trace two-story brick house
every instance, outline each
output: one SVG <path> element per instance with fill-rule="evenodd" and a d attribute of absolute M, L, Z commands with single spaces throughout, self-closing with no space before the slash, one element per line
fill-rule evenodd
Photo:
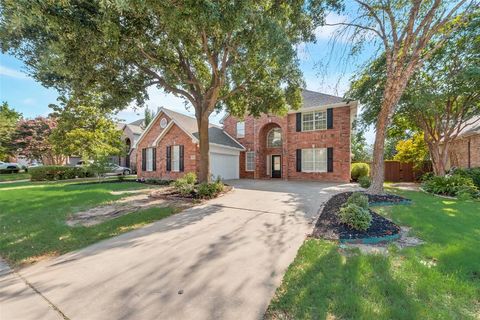
<path fill-rule="evenodd" d="M 352 125 L 357 109 L 357 101 L 345 101 L 341 98 L 311 91 L 304 90 L 302 107 L 298 110 L 292 110 L 285 116 L 262 115 L 259 119 L 249 115 L 241 120 L 227 114 L 222 120 L 223 128 L 211 125 L 210 130 L 210 169 L 213 175 L 228 179 L 248 178 L 255 179 L 292 179 L 347 182 L 350 178 L 350 165 L 351 159 L 350 140 Z M 195 119 L 164 108 L 146 129 L 140 138 L 136 147 L 138 160 L 137 170 L 140 177 L 151 177 L 172 179 L 180 176 L 189 171 L 198 172 L 199 151 L 198 146 L 198 131 Z"/>

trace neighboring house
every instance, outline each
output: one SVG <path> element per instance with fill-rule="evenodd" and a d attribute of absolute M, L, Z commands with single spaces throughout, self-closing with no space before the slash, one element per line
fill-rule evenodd
<path fill-rule="evenodd" d="M 257 179 L 268 179 L 273 178 L 348 182 L 350 178 L 350 164 L 351 160 L 350 139 L 353 121 L 356 115 L 357 101 L 345 101 L 341 98 L 311 91 L 303 90 L 303 106 L 297 111 L 292 110 L 285 116 L 262 115 L 258 119 L 251 116 L 239 119 L 227 114 L 222 120 L 223 128 L 210 124 L 209 134 L 210 144 L 210 169 L 213 176 L 228 179 L 248 178 Z M 198 132 L 196 119 L 167 109 L 161 109 L 150 125 L 145 130 L 137 144 L 137 171 L 139 177 L 150 178 L 175 179 L 187 172 L 198 172 L 199 162 Z"/>
<path fill-rule="evenodd" d="M 447 167 L 458 167 L 467 168 L 480 167 L 480 117 L 477 117 L 471 120 L 473 123 L 465 127 L 451 144 L 449 154 L 449 163 Z"/>
<path fill-rule="evenodd" d="M 122 140 L 125 144 L 125 148 L 126 155 L 118 158 L 118 165 L 130 168 L 135 171 L 137 167 L 136 158 L 137 160 L 137 155 L 135 147 L 137 143 L 145 128 L 145 124 L 144 119 L 140 119 L 135 121 L 128 124 L 123 124 L 121 129 L 123 132 L 122 136 Z"/>

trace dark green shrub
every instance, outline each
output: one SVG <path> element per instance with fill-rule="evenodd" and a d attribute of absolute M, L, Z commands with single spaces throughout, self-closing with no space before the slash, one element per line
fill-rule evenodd
<path fill-rule="evenodd" d="M 434 173 L 432 172 L 428 172 L 424 174 L 420 177 L 420 181 L 423 182 L 428 180 L 432 178 L 433 176 L 434 178 Z"/>
<path fill-rule="evenodd" d="M 370 167 L 369 164 L 365 163 L 353 163 L 351 166 L 351 178 L 353 181 L 357 181 L 360 177 L 368 176 L 370 171 Z"/>
<path fill-rule="evenodd" d="M 209 183 L 202 183 L 198 185 L 197 190 L 197 196 L 200 198 L 206 199 L 210 199 L 216 197 L 219 193 L 223 191 L 224 187 L 223 183 L 218 181 L 217 182 Z"/>
<path fill-rule="evenodd" d="M 90 177 L 94 174 L 86 168 L 78 167 L 61 166 L 55 165 L 49 166 L 42 166 L 30 168 L 29 172 L 31 176 L 31 181 L 49 181 L 70 179 Z"/>
<path fill-rule="evenodd" d="M 451 171 L 455 175 L 459 175 L 465 177 L 471 178 L 476 187 L 480 189 L 480 167 L 476 168 L 457 168 Z"/>
<path fill-rule="evenodd" d="M 149 184 L 158 185 L 168 185 L 172 183 L 172 180 L 168 180 L 153 178 L 147 178 L 145 181 L 145 183 Z"/>
<path fill-rule="evenodd" d="M 372 217 L 368 209 L 363 208 L 355 204 L 351 203 L 341 208 L 339 214 L 341 222 L 346 224 L 355 229 L 363 231 L 367 230 L 371 226 Z"/>
<path fill-rule="evenodd" d="M 423 182 L 422 186 L 425 191 L 436 194 L 450 196 L 454 197 L 460 194 L 465 197 L 467 193 L 472 197 L 478 197 L 478 189 L 473 182 L 471 178 L 455 174 L 454 175 L 440 176 L 435 176 Z"/>
<path fill-rule="evenodd" d="M 364 177 L 360 177 L 358 180 L 359 185 L 363 188 L 369 188 L 371 184 L 371 180 L 370 177 L 366 176 L 362 176 Z"/>
<path fill-rule="evenodd" d="M 192 172 L 189 172 L 182 177 L 175 180 L 174 185 L 175 189 L 183 196 L 185 196 L 192 195 L 194 191 L 194 187 L 197 180 L 196 174 Z"/>
<path fill-rule="evenodd" d="M 365 209 L 368 209 L 368 196 L 360 192 L 354 192 L 347 200 L 346 205 L 353 204 Z"/>

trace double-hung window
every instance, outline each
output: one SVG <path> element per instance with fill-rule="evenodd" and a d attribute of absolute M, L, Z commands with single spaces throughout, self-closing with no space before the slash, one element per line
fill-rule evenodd
<path fill-rule="evenodd" d="M 327 172 L 327 148 L 316 148 L 314 149 L 302 149 L 302 159 L 301 157 L 302 163 L 302 172 Z"/>
<path fill-rule="evenodd" d="M 176 145 L 172 146 L 172 171 L 175 172 L 179 172 L 180 170 L 180 147 L 179 145 Z"/>
<path fill-rule="evenodd" d="M 251 151 L 247 152 L 246 153 L 246 171 L 254 171 L 255 169 L 255 152 Z"/>
<path fill-rule="evenodd" d="M 236 127 L 237 138 L 241 138 L 245 137 L 245 122 L 241 121 L 243 122 L 237 122 Z"/>
<path fill-rule="evenodd" d="M 327 129 L 327 112 L 325 111 L 314 111 L 312 112 L 302 113 L 302 131 L 324 130 Z"/>
<path fill-rule="evenodd" d="M 146 151 L 146 171 L 153 171 L 153 148 L 147 148 Z"/>

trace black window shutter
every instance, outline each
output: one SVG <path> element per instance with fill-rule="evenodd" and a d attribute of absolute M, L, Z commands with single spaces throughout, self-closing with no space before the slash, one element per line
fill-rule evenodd
<path fill-rule="evenodd" d="M 171 146 L 167 146 L 166 149 L 166 171 L 171 171 Z"/>
<path fill-rule="evenodd" d="M 301 132 L 302 128 L 302 114 L 300 113 L 296 113 L 296 132 Z"/>
<path fill-rule="evenodd" d="M 152 148 L 152 153 L 153 157 L 152 162 L 152 170 L 155 171 L 156 171 L 156 148 Z"/>
<path fill-rule="evenodd" d="M 184 171 L 184 147 L 185 146 L 181 145 L 179 147 L 179 171 L 182 172 Z"/>
<path fill-rule="evenodd" d="M 333 129 L 333 108 L 328 108 L 327 111 L 327 129 Z"/>
<path fill-rule="evenodd" d="M 296 149 L 296 170 L 297 172 L 301 172 L 302 170 L 302 150 L 300 149 Z"/>
<path fill-rule="evenodd" d="M 146 150 L 144 147 L 142 150 L 142 171 L 146 171 Z"/>
<path fill-rule="evenodd" d="M 327 172 L 333 172 L 333 149 L 334 148 L 331 147 L 327 148 Z"/>

